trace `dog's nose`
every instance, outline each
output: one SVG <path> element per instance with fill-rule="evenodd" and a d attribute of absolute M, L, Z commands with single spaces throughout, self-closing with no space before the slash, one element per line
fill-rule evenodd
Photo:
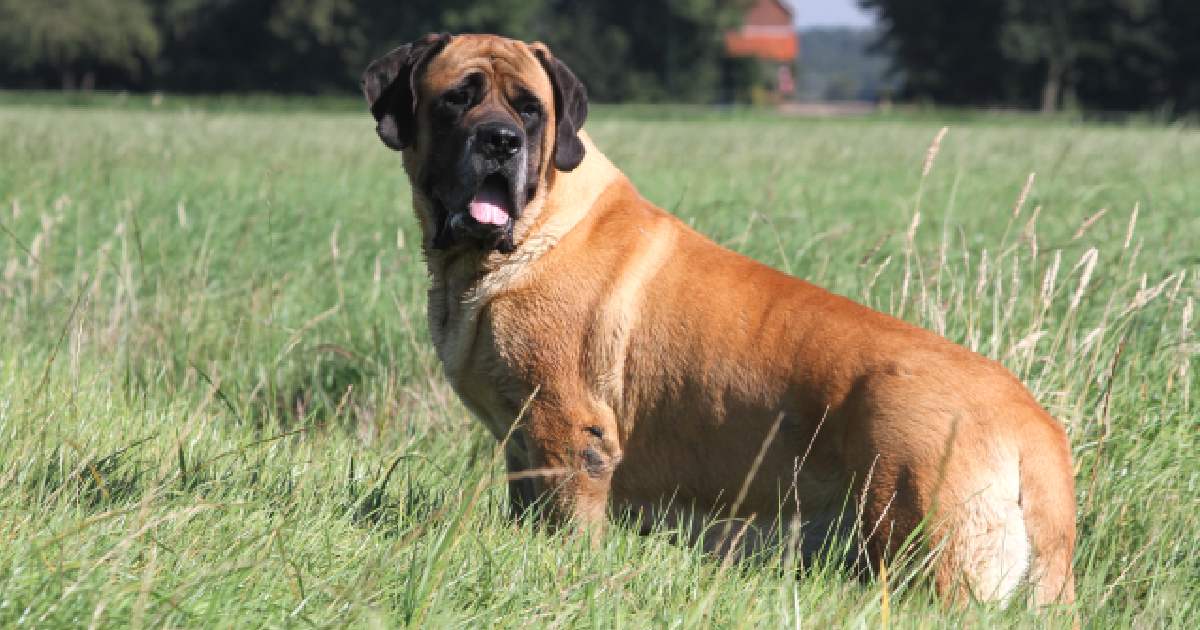
<path fill-rule="evenodd" d="M 486 158 L 500 160 L 505 160 L 514 156 L 520 151 L 523 141 L 519 130 L 510 125 L 502 123 L 492 123 L 481 125 L 476 132 L 476 143 Z"/>

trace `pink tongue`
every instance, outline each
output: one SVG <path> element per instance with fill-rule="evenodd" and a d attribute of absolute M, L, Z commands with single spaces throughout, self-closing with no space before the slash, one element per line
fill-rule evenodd
<path fill-rule="evenodd" d="M 469 203 L 469 214 L 478 222 L 482 224 L 490 224 L 500 226 L 506 225 L 509 219 L 506 195 L 503 191 L 484 186 Z"/>

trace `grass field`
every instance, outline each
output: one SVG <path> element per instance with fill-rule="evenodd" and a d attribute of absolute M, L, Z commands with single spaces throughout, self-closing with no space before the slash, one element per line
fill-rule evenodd
<path fill-rule="evenodd" d="M 614 527 L 599 547 L 506 521 L 503 480 L 490 437 L 470 419 L 442 378 L 424 327 L 425 276 L 400 161 L 376 140 L 367 114 L 283 108 L 257 111 L 58 106 L 17 100 L 0 107 L 0 627 L 218 626 L 927 627 L 1069 625 L 1069 617 L 1042 618 L 1020 606 L 943 610 L 924 585 L 850 579 L 832 563 L 797 571 L 787 556 L 726 568 L 693 549 Z M 656 116 L 614 109 L 593 116 L 588 131 L 649 197 L 731 248 L 928 327 L 1006 363 L 1069 430 L 1075 453 L 1080 539 L 1076 560 L 1080 618 L 1088 627 L 1200 628 L 1200 313 L 1200 134 L 1187 127 L 1097 126 L 1014 117 L 955 121 L 930 163 L 929 147 L 942 125 L 936 118 L 815 121 L 752 115 Z"/>

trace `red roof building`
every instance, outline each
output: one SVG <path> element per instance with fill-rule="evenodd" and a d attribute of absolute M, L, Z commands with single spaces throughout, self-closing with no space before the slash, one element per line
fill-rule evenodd
<path fill-rule="evenodd" d="M 794 25 L 792 12 L 786 4 L 779 0 L 759 0 L 748 10 L 741 28 L 725 33 L 725 46 L 727 54 L 733 57 L 754 57 L 768 61 L 787 63 L 793 62 L 797 57 L 799 49 L 799 39 Z"/>

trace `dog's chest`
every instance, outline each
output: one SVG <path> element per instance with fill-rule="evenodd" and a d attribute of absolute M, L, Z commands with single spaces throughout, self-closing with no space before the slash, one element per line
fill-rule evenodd
<path fill-rule="evenodd" d="M 491 299 L 469 299 L 470 292 L 453 291 L 454 286 L 435 286 L 429 293 L 429 328 L 440 361 L 448 381 L 470 411 L 484 422 L 498 438 L 502 438 L 533 391 L 533 385 L 521 377 L 510 347 L 501 344 L 503 317 L 498 318 Z"/>

